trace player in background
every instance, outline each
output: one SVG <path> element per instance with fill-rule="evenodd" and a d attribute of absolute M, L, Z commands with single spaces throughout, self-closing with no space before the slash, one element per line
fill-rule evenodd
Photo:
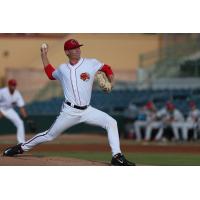
<path fill-rule="evenodd" d="M 180 139 L 179 134 L 179 129 L 182 129 L 184 125 L 184 118 L 182 114 L 179 110 L 175 108 L 175 105 L 171 102 L 170 101 L 166 103 L 165 108 L 162 109 L 157 112 L 156 116 L 162 121 L 162 125 L 158 132 L 158 133 L 155 139 L 160 141 L 163 135 L 163 131 L 165 127 L 171 127 L 174 135 L 174 140 L 177 141 Z"/>
<path fill-rule="evenodd" d="M 163 131 L 162 130 L 163 125 L 161 120 L 159 120 L 159 118 L 157 116 L 157 112 L 158 112 L 154 104 L 153 103 L 152 111 L 151 120 L 149 120 L 149 122 L 146 127 L 145 136 L 145 141 L 150 141 L 152 137 L 152 130 L 154 129 L 158 129 L 158 130 L 157 134 L 161 134 L 159 133 Z M 154 140 L 156 141 L 157 139 L 157 135 L 156 135 Z"/>
<path fill-rule="evenodd" d="M 126 109 L 125 110 L 123 114 L 124 119 L 125 121 L 124 130 L 124 134 L 125 138 L 131 139 L 135 138 L 134 122 L 136 121 L 138 117 L 139 111 L 138 107 L 132 102 L 130 102 L 130 103 Z"/>
<path fill-rule="evenodd" d="M 156 113 L 156 108 L 153 102 L 152 101 L 148 101 L 150 102 L 147 102 L 145 106 L 142 108 L 141 113 L 144 114 L 144 119 L 139 119 L 134 122 L 134 127 L 136 136 L 136 140 L 139 141 L 141 141 L 142 137 L 141 129 L 145 129 L 145 133 L 146 131 L 146 129 L 149 124 L 155 119 Z M 147 139 L 147 137 L 145 134 L 145 139 Z"/>
<path fill-rule="evenodd" d="M 188 135 L 189 129 L 193 129 L 194 133 L 194 139 L 197 139 L 197 131 L 198 125 L 200 118 L 200 110 L 196 107 L 196 103 L 194 101 L 190 101 L 189 104 L 190 110 L 186 120 L 183 127 L 183 138 L 186 142 L 188 139 Z"/>
<path fill-rule="evenodd" d="M 26 111 L 24 107 L 25 105 L 25 103 L 22 96 L 18 90 L 16 89 L 17 85 L 17 81 L 14 79 L 10 79 L 8 82 L 8 87 L 7 87 L 0 89 L 0 118 L 3 117 L 7 118 L 8 119 L 16 126 L 17 130 L 17 139 L 18 143 L 22 143 L 25 142 L 25 130 L 23 121 L 18 114 L 14 109 L 15 105 L 19 107 L 19 111 L 23 119 L 27 119 L 28 116 Z"/>
<path fill-rule="evenodd" d="M 118 129 L 116 120 L 107 114 L 90 106 L 90 102 L 92 90 L 92 87 L 96 73 L 100 70 L 104 72 L 108 78 L 113 85 L 114 76 L 110 66 L 102 63 L 95 59 L 81 58 L 81 51 L 80 47 L 83 46 L 73 39 L 65 41 L 64 48 L 65 53 L 69 60 L 69 62 L 62 64 L 56 69 L 51 65 L 47 56 L 48 50 L 47 45 L 43 45 L 41 49 L 41 56 L 44 68 L 46 74 L 50 80 L 58 80 L 61 84 L 64 93 L 65 99 L 63 103 L 61 111 L 59 115 L 56 120 L 50 128 L 46 131 L 37 135 L 24 143 L 18 145 L 7 149 L 4 152 L 4 156 L 11 156 L 22 153 L 30 150 L 39 144 L 50 141 L 54 139 L 58 136 L 64 131 L 74 125 L 84 122 L 88 124 L 99 126 L 107 130 L 108 138 L 109 143 L 112 151 L 112 157 L 111 164 L 113 165 L 130 166 L 135 164 L 127 160 L 123 154 L 121 153 L 120 146 Z"/>

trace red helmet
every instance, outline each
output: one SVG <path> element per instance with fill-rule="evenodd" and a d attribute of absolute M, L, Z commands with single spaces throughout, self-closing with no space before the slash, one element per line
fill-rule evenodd
<path fill-rule="evenodd" d="M 189 103 L 189 107 L 192 108 L 193 108 L 197 105 L 196 104 L 194 101 L 190 101 Z"/>
<path fill-rule="evenodd" d="M 80 43 L 76 40 L 74 39 L 71 39 L 67 40 L 64 44 L 64 50 L 69 50 L 78 48 L 84 45 L 82 44 L 78 44 Z"/>
<path fill-rule="evenodd" d="M 166 108 L 169 110 L 174 110 L 175 109 L 175 105 L 171 102 L 167 102 L 166 104 Z"/>
<path fill-rule="evenodd" d="M 152 101 L 148 101 L 150 102 L 147 102 L 146 106 L 145 104 L 146 109 L 150 110 L 154 108 L 154 105 Z"/>
<path fill-rule="evenodd" d="M 11 86 L 17 86 L 17 81 L 15 79 L 11 79 L 8 81 L 8 85 Z"/>

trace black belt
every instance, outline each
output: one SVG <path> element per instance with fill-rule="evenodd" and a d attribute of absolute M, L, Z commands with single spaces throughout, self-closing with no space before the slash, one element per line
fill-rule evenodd
<path fill-rule="evenodd" d="M 78 106 L 71 103 L 67 101 L 65 101 L 66 104 L 72 107 L 77 109 L 84 110 L 89 106 L 85 105 L 87 106 Z"/>

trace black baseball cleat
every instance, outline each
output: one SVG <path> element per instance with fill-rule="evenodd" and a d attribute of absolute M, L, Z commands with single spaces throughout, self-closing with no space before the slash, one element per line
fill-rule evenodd
<path fill-rule="evenodd" d="M 17 145 L 12 147 L 7 148 L 3 153 L 3 156 L 10 156 L 11 157 L 18 154 L 22 154 L 24 152 L 21 147 L 21 144 L 23 143 L 21 143 Z"/>
<path fill-rule="evenodd" d="M 127 160 L 123 154 L 119 153 L 117 154 L 112 157 L 111 164 L 114 166 L 136 166 L 136 164 L 131 162 Z"/>

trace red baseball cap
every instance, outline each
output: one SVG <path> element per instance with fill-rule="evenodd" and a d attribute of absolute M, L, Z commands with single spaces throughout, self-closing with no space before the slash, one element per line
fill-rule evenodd
<path fill-rule="evenodd" d="M 145 106 L 146 108 L 150 110 L 153 109 L 154 109 L 154 105 L 152 101 L 151 101 L 147 102 L 147 104 Z"/>
<path fill-rule="evenodd" d="M 76 40 L 74 39 L 71 39 L 67 40 L 64 44 L 64 50 L 69 50 L 78 48 L 84 45 L 82 44 L 78 44 L 80 43 Z"/>
<path fill-rule="evenodd" d="M 169 110 L 174 110 L 175 109 L 175 105 L 171 102 L 167 102 L 166 104 L 166 108 Z"/>
<path fill-rule="evenodd" d="M 192 108 L 196 106 L 196 105 L 195 101 L 190 101 L 189 104 L 190 107 Z"/>
<path fill-rule="evenodd" d="M 8 85 L 11 86 L 17 86 L 17 81 L 15 79 L 11 79 L 8 81 Z"/>

